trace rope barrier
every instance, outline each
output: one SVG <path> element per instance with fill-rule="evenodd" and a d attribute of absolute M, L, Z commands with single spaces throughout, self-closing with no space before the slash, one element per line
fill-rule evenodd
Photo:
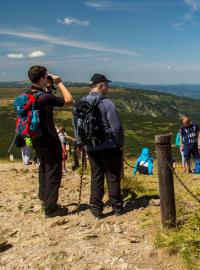
<path fill-rule="evenodd" d="M 165 160 L 165 161 L 167 165 L 170 169 L 177 179 L 178 181 L 191 196 L 199 203 L 200 203 L 200 199 L 187 187 L 181 179 L 176 173 L 168 161 L 169 160 Z"/>
<path fill-rule="evenodd" d="M 167 165 L 170 169 L 171 171 L 175 176 L 178 181 L 191 196 L 199 203 L 200 203 L 200 199 L 189 189 L 181 179 L 176 173 L 173 168 L 168 161 L 169 160 L 165 160 Z M 132 164 L 131 166 L 123 157 L 123 160 L 127 166 L 133 168 Z"/>
<path fill-rule="evenodd" d="M 131 167 L 132 169 L 133 167 L 133 165 L 130 165 L 123 157 L 123 160 L 127 166 Z"/>

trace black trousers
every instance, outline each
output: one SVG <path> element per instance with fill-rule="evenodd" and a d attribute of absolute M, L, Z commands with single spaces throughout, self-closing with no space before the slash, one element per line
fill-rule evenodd
<path fill-rule="evenodd" d="M 109 201 L 113 208 L 118 207 L 116 208 L 122 207 L 122 201 L 120 183 L 121 177 L 121 173 L 122 151 L 118 148 L 112 148 L 112 149 L 89 151 L 87 152 L 91 168 L 91 188 L 90 203 L 95 207 L 102 209 L 103 208 L 103 204 L 102 200 L 104 195 L 104 176 L 106 176 L 108 189 Z"/>
<path fill-rule="evenodd" d="M 54 211 L 57 207 L 58 194 L 62 176 L 62 149 L 61 144 L 59 138 L 51 137 L 53 136 L 49 136 L 44 139 L 39 140 L 39 139 L 35 142 L 33 142 L 33 147 L 38 157 L 40 162 L 39 169 L 39 191 L 38 195 L 39 199 L 44 201 L 45 213 L 48 214 Z"/>

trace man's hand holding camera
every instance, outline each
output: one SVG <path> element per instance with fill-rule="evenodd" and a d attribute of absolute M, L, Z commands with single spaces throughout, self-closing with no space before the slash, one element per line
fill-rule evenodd
<path fill-rule="evenodd" d="M 68 89 L 67 89 L 62 81 L 61 77 L 51 74 L 48 74 L 48 77 L 52 79 L 53 83 L 55 83 L 58 87 L 60 90 L 62 95 L 63 95 L 65 102 L 65 104 L 70 105 L 72 105 L 73 101 L 72 95 L 70 93 Z"/>
<path fill-rule="evenodd" d="M 61 77 L 60 77 L 56 75 L 50 74 L 49 73 L 47 78 L 52 78 L 53 82 L 54 83 L 58 85 L 60 83 L 62 83 L 62 81 Z"/>

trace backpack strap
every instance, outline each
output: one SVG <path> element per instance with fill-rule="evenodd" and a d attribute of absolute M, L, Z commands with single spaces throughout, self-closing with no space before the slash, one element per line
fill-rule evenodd
<path fill-rule="evenodd" d="M 150 155 L 143 163 L 138 165 L 138 166 L 142 166 L 150 159 Z"/>
<path fill-rule="evenodd" d="M 88 113 L 95 107 L 104 99 L 106 98 L 102 95 L 98 98 L 96 98 L 90 102 L 87 98 L 87 96 L 84 96 L 82 100 L 85 101 L 89 102 L 91 104 L 91 108 L 86 112 Z"/>
<path fill-rule="evenodd" d="M 41 95 L 46 94 L 42 91 L 37 91 L 33 93 L 33 94 L 37 100 Z"/>
<path fill-rule="evenodd" d="M 25 91 L 26 94 L 30 94 L 35 97 L 36 101 L 38 101 L 38 99 L 41 95 L 45 94 L 45 92 L 41 90 L 35 91 L 33 92 L 31 88 Z M 39 108 L 39 104 L 38 103 L 34 105 L 34 109 L 39 109 L 38 106 Z"/>
<path fill-rule="evenodd" d="M 93 106 L 96 106 L 104 99 L 106 98 L 102 95 L 103 96 L 101 96 L 97 99 L 94 100 L 94 102 Z"/>
<path fill-rule="evenodd" d="M 25 91 L 26 94 L 30 94 L 34 96 L 36 100 L 40 97 L 38 96 L 44 95 L 42 94 L 47 94 L 45 92 L 41 90 L 35 91 L 33 92 L 31 88 Z"/>

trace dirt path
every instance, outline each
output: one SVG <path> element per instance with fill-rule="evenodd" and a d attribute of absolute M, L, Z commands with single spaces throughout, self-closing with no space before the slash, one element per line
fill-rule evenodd
<path fill-rule="evenodd" d="M 84 178 L 82 205 L 82 210 L 79 216 L 74 213 L 78 196 L 79 177 L 76 173 L 69 171 L 67 175 L 62 180 L 62 185 L 60 191 L 59 203 L 68 207 L 69 211 L 69 215 L 65 217 L 56 218 L 45 220 L 37 195 L 38 183 L 36 167 L 26 167 L 25 169 L 21 163 L 0 163 L 0 225 L 1 237 L 8 241 L 8 249 L 0 254 L 0 270 L 18 269 L 59 270 L 65 269 L 76 270 L 106 270 L 110 269 L 121 270 L 129 269 L 134 270 L 169 270 L 182 270 L 184 269 L 176 257 L 170 257 L 163 251 L 154 249 L 152 237 L 153 232 L 151 227 L 143 227 L 139 218 L 144 212 L 154 207 L 150 205 L 146 207 L 137 207 L 137 200 L 132 201 L 126 213 L 118 218 L 111 214 L 111 208 L 105 208 L 106 217 L 100 220 L 95 220 L 90 213 L 88 208 L 89 188 L 89 177 Z"/>

